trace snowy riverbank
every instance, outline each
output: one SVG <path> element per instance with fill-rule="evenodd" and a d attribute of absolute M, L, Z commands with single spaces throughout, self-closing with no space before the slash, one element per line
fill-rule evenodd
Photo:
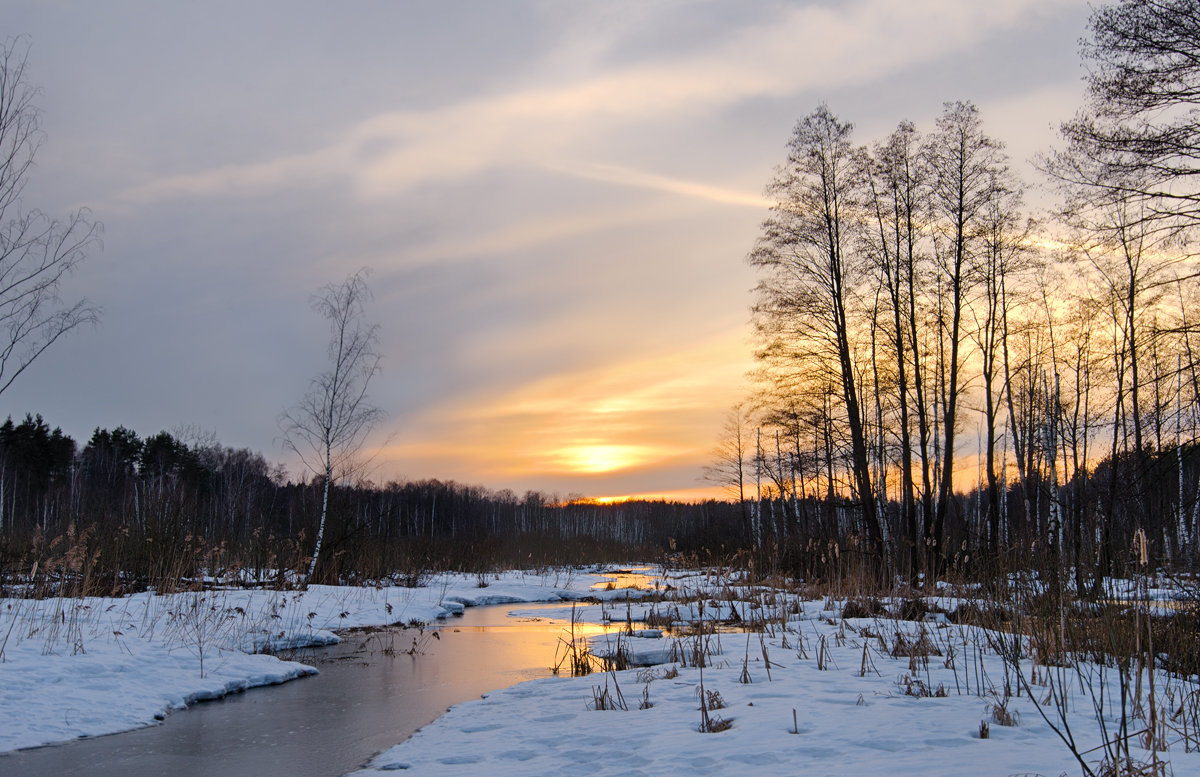
<path fill-rule="evenodd" d="M 545 660 L 564 660 L 566 649 L 652 666 L 528 681 L 456 707 L 409 739 L 379 755 L 358 777 L 402 770 L 416 774 L 506 777 L 565 774 L 581 769 L 602 776 L 830 774 L 949 775 L 1079 774 L 1082 768 L 1053 727 L 1073 738 L 1088 767 L 1099 773 L 1103 742 L 1117 733 L 1121 711 L 1116 671 L 1080 661 L 1071 666 L 1035 666 L 1024 644 L 1019 673 L 996 652 L 1006 634 L 955 622 L 950 615 L 966 601 L 946 597 L 927 601 L 920 620 L 897 620 L 882 609 L 903 610 L 901 601 L 807 599 L 802 592 L 743 586 L 738 578 L 675 572 L 659 592 L 622 589 L 633 580 L 576 571 L 540 575 L 512 572 L 486 576 L 441 575 L 422 588 L 313 587 L 304 592 L 226 591 L 86 600 L 0 600 L 0 751 L 144 726 L 193 701 L 302 675 L 310 668 L 251 651 L 257 647 L 317 645 L 336 640 L 333 629 L 439 621 L 473 605 L 502 604 L 513 619 L 548 618 L 562 624 L 563 654 Z M 1158 674 L 1159 753 L 1147 751 L 1143 737 L 1130 737 L 1131 758 L 1169 762 L 1168 775 L 1200 774 L 1195 710 L 1196 682 Z M 1145 707 L 1126 721 L 1131 733 L 1147 727 Z M 1064 718 L 1053 701 L 1064 690 L 1071 695 Z M 572 606 L 584 596 L 608 600 L 607 606 Z M 562 602 L 556 606 L 521 607 L 532 602 Z"/>
<path fill-rule="evenodd" d="M 335 629 L 434 622 L 474 605 L 554 601 L 604 593 L 587 590 L 607 578 L 595 574 L 564 572 L 544 574 L 510 572 L 486 577 L 486 588 L 476 576 L 440 575 L 421 588 L 370 588 L 313 586 L 306 591 L 219 590 L 159 596 L 148 593 L 119 598 L 55 599 L 0 599 L 0 752 L 144 727 L 192 703 L 259 686 L 283 682 L 316 671 L 304 665 L 256 652 L 268 648 L 300 647 L 336 643 Z"/>

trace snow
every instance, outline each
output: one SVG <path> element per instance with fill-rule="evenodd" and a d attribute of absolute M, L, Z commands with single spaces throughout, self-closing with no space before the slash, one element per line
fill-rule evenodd
<path fill-rule="evenodd" d="M 1074 689 L 1067 721 L 1082 751 L 1101 744 L 1091 691 L 1081 692 L 1075 669 L 1037 668 L 1023 661 L 1021 683 L 987 644 L 999 635 L 952 622 L 937 611 L 921 622 L 892 620 L 889 616 L 842 619 L 840 600 L 803 600 L 794 594 L 744 586 L 735 579 L 676 573 L 670 584 L 683 601 L 649 601 L 646 592 L 592 587 L 606 578 L 596 573 L 508 573 L 487 577 L 444 575 L 417 589 L 313 587 L 303 593 L 237 590 L 64 601 L 0 600 L 0 751 L 144 726 L 194 701 L 302 675 L 310 668 L 251 651 L 258 646 L 318 644 L 338 639 L 332 630 L 396 623 L 435 623 L 470 605 L 502 604 L 513 618 L 556 618 L 594 656 L 622 655 L 638 668 L 525 682 L 461 705 L 374 759 L 357 777 L 403 771 L 425 775 L 548 775 L 584 771 L 591 775 L 775 775 L 787 773 L 846 775 L 1077 774 L 1080 766 L 1039 712 L 1038 702 L 1050 694 L 1047 677 Z M 1200 757 L 1168 730 L 1169 758 L 1174 775 L 1200 774 Z M 701 733 L 700 690 L 725 702 L 707 713 L 727 729 Z M 1114 672 L 1080 664 L 1087 686 L 1115 692 Z M 993 712 L 1006 684 L 1014 694 L 1005 707 L 1017 724 L 1004 726 Z M 774 621 L 763 633 L 730 632 L 733 625 Z M 1158 688 L 1195 689 L 1160 674 Z M 960 601 L 947 595 L 937 603 L 951 611 Z M 578 606 L 584 596 L 601 598 L 603 605 Z M 1116 711 L 1103 711 L 1111 735 Z M 1149 761 L 1150 753 L 1133 746 L 1134 757 Z M 1103 753 L 1085 755 L 1095 770 Z M 980 721 L 989 722 L 989 737 L 980 738 Z M 562 602 L 534 609 L 520 604 Z M 1058 723 L 1052 704 L 1041 708 Z"/>
<path fill-rule="evenodd" d="M 623 650 L 633 665 L 685 658 L 685 663 L 526 682 L 454 708 L 408 740 L 383 753 L 354 777 L 405 772 L 424 775 L 508 777 L 586 772 L 593 777 L 654 777 L 687 773 L 702 775 L 847 775 L 1078 774 L 1079 764 L 1047 723 L 1026 690 L 1005 703 L 1010 720 L 993 713 L 1007 683 L 1014 694 L 1020 684 L 987 644 L 1000 635 L 949 622 L 944 613 L 934 612 L 923 622 L 873 618 L 840 619 L 840 601 L 789 602 L 798 611 L 772 633 L 713 633 L 691 636 L 653 630 L 586 635 L 586 643 L 596 656 Z M 1067 720 L 1082 752 L 1101 743 L 1090 692 L 1074 692 Z M 1048 697 L 1047 672 L 1060 672 L 1049 679 L 1073 688 L 1079 683 L 1073 670 L 1041 667 L 1035 679 L 1033 664 L 1023 661 L 1022 672 L 1051 721 L 1062 726 Z M 575 611 L 576 623 L 634 621 L 662 605 L 635 603 Z M 1158 756 L 1170 761 L 1173 775 L 1200 774 L 1200 755 L 1186 747 L 1176 732 L 1169 751 Z M 729 602 L 706 602 L 708 615 L 753 611 L 754 592 L 725 587 Z M 725 730 L 701 733 L 700 692 L 718 692 L 725 705 L 708 713 L 732 724 Z M 1114 674 L 1083 664 L 1080 671 L 1111 696 L 1116 687 Z M 702 640 L 709 664 L 701 669 L 679 648 Z M 554 610 L 513 610 L 509 615 L 572 618 L 570 606 Z M 1133 744 L 1133 757 L 1148 762 L 1152 755 Z M 700 609 L 694 602 L 678 606 L 680 615 Z M 1098 771 L 1101 751 L 1084 755 Z M 937 603 L 951 610 L 959 601 L 948 596 Z M 1113 711 L 1104 717 L 1110 733 L 1116 730 Z M 928 646 L 934 654 L 923 656 L 915 645 Z M 989 724 L 987 739 L 979 733 L 984 720 Z M 598 703 L 606 695 L 621 707 Z"/>
<path fill-rule="evenodd" d="M 335 643 L 339 638 L 332 630 L 398 624 L 435 622 L 461 612 L 464 606 L 578 599 L 587 594 L 590 586 L 608 579 L 596 574 L 553 572 L 546 574 L 511 572 L 489 577 L 483 589 L 477 576 L 442 575 L 421 588 L 312 586 L 306 591 L 220 590 L 162 595 L 146 593 L 120 598 L 52 599 L 0 599 L 0 752 L 127 730 L 149 725 L 195 702 L 315 673 L 313 668 L 262 653 L 268 651 Z"/>
<path fill-rule="evenodd" d="M 632 634 L 606 633 L 588 638 L 588 646 L 591 653 L 604 659 L 616 659 L 620 654 L 632 666 L 649 666 L 668 663 L 681 654 L 683 640 L 668 638 L 664 639 L 660 630 L 634 630 Z"/>

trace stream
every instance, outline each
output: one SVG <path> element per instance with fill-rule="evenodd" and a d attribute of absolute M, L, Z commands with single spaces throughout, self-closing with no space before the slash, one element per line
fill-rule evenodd
<path fill-rule="evenodd" d="M 509 610 L 532 611 L 563 607 L 559 604 L 521 604 L 470 608 L 430 632 L 398 628 L 350 633 L 336 646 L 298 652 L 294 659 L 317 667 L 320 674 L 268 688 L 253 689 L 170 714 L 160 726 L 0 755 L 0 773 L 7 777 L 44 777 L 48 775 L 84 775 L 99 777 L 202 777 L 260 777 L 284 773 L 292 777 L 332 777 L 359 768 L 377 753 L 401 741 L 442 714 L 450 706 L 526 680 L 549 675 L 563 629 L 561 621 L 507 617 Z M 416 638 L 420 643 L 416 655 L 406 654 Z"/>

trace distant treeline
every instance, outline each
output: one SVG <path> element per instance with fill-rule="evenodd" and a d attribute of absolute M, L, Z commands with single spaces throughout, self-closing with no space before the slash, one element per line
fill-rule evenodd
<path fill-rule="evenodd" d="M 159 580 L 240 570 L 270 576 L 304 568 L 319 515 L 323 480 L 294 483 L 260 454 L 207 441 L 190 443 L 166 431 L 146 437 L 124 427 L 97 429 L 83 447 L 38 415 L 0 425 L 0 563 L 4 580 L 17 580 L 38 566 L 90 577 L 92 588 L 140 586 Z M 378 485 L 365 482 L 333 488 L 326 546 L 316 580 L 416 579 L 432 569 L 488 570 L 500 566 L 539 566 L 651 557 L 666 553 L 737 547 L 739 507 L 720 501 L 698 504 L 643 502 L 603 505 L 581 500 L 567 502 L 533 491 L 521 495 L 447 481 L 425 480 Z"/>
<path fill-rule="evenodd" d="M 89 592 L 121 591 L 234 572 L 255 581 L 283 580 L 305 568 L 320 508 L 323 481 L 293 482 L 258 453 L 162 432 L 145 438 L 128 428 L 97 429 L 83 447 L 38 415 L 0 425 L 0 582 L 11 584 L 38 575 L 85 583 Z M 887 558 L 872 552 L 860 527 L 860 505 L 838 494 L 802 496 L 804 490 L 764 489 L 762 501 L 686 503 L 635 501 L 610 505 L 433 480 L 379 484 L 365 482 L 333 488 L 326 542 L 328 550 L 316 572 L 316 581 L 368 582 L 389 579 L 411 583 L 440 568 L 467 571 L 663 558 L 676 553 L 702 561 L 739 559 L 762 570 L 820 580 L 877 572 L 905 558 L 900 503 L 887 500 L 880 506 Z M 986 580 L 1003 568 L 1030 568 L 1051 559 L 1039 545 L 1053 511 L 1060 511 L 1067 559 L 1078 563 L 1081 588 L 1089 581 L 1099 549 L 1090 516 L 1097 511 L 1120 517 L 1115 534 L 1128 549 L 1138 528 L 1148 533 L 1151 563 L 1187 566 L 1195 556 L 1196 484 L 1200 475 L 1200 445 L 1117 456 L 1055 488 L 1044 482 L 1012 486 L 1004 496 L 1004 560 L 987 555 L 979 491 L 954 496 L 959 521 L 948 539 L 954 549 L 947 575 Z"/>

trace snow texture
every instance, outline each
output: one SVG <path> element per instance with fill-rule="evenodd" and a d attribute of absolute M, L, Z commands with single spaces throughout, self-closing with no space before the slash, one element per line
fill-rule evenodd
<path fill-rule="evenodd" d="M 955 775 L 1078 774 L 1080 766 L 1040 714 L 1029 690 L 1057 723 L 1046 683 L 1049 672 L 1059 672 L 1059 687 L 1079 688 L 1074 670 L 1038 667 L 1024 658 L 1019 682 L 993 648 L 1000 634 L 952 623 L 937 608 L 918 623 L 881 616 L 843 619 L 841 600 L 806 601 L 796 594 L 743 586 L 735 576 L 714 581 L 697 574 L 676 573 L 669 582 L 680 601 L 646 601 L 647 592 L 605 587 L 603 575 L 574 572 L 545 575 L 513 572 L 485 577 L 445 575 L 418 589 L 313 587 L 304 592 L 224 591 L 79 600 L 0 600 L 0 751 L 146 726 L 191 702 L 311 673 L 307 667 L 251 651 L 262 648 L 326 643 L 337 639 L 332 629 L 436 621 L 470 606 L 504 603 L 512 617 L 553 617 L 578 627 L 577 647 L 599 657 L 621 654 L 631 663 L 657 666 L 529 681 L 459 706 L 378 757 L 356 777 L 404 771 L 424 775 L 508 777 L 586 773 L 593 777 L 695 775 Z M 1101 741 L 1090 692 L 1074 691 L 1068 721 L 1082 752 Z M 1200 775 L 1200 754 L 1170 733 L 1166 758 L 1174 775 Z M 1116 674 L 1082 666 L 1085 674 L 1112 699 Z M 1191 691 L 1195 686 L 1160 675 L 1158 688 Z M 521 610 L 520 602 L 559 602 L 561 607 Z M 701 732 L 702 701 L 717 732 Z M 960 601 L 947 596 L 929 603 L 951 611 Z M 601 599 L 601 605 L 572 606 L 584 596 Z M 1112 706 L 1103 712 L 1111 734 L 1116 728 Z M 1095 770 L 1102 755 L 1098 750 L 1084 756 Z M 1149 761 L 1150 753 L 1133 744 L 1133 756 Z M 766 632 L 735 632 L 767 623 Z M 696 621 L 710 627 L 695 634 Z"/>
<path fill-rule="evenodd" d="M 509 777 L 585 773 L 592 777 L 664 777 L 681 774 L 754 776 L 803 775 L 1078 775 L 1081 767 L 1028 698 L 1030 689 L 1055 724 L 1062 727 L 1049 700 L 1048 678 L 1073 689 L 1068 722 L 1082 752 L 1102 742 L 1089 691 L 1080 691 L 1074 670 L 1042 667 L 1022 659 L 1023 691 L 1004 702 L 1005 685 L 1014 695 L 1021 686 L 992 648 L 1000 634 L 950 623 L 943 612 L 931 612 L 920 622 L 895 620 L 888 616 L 841 619 L 841 601 L 793 601 L 747 589 L 722 587 L 723 601 L 697 599 L 685 604 L 634 603 L 576 610 L 575 621 L 638 621 L 651 614 L 680 627 L 703 609 L 708 619 L 748 622 L 772 606 L 793 610 L 783 626 L 761 633 L 714 633 L 692 636 L 648 630 L 587 636 L 592 653 L 611 656 L 621 649 L 634 665 L 670 659 L 671 665 L 528 681 L 459 706 L 379 757 L 353 777 L 403 772 L 424 775 Z M 1194 738 L 1189 747 L 1176 733 L 1168 735 L 1170 750 L 1157 755 L 1175 776 L 1200 774 L 1200 758 Z M 1083 664 L 1081 672 L 1106 686 L 1108 735 L 1118 729 L 1112 703 L 1116 674 Z M 722 706 L 709 708 L 710 720 L 730 724 L 723 731 L 701 732 L 700 700 L 716 692 Z M 571 607 L 537 610 L 536 615 L 571 619 Z M 707 667 L 698 667 L 688 646 L 702 643 Z M 952 611 L 961 600 L 943 596 L 928 603 Z M 1133 742 L 1132 757 L 1148 763 L 1152 755 Z M 1097 773 L 1102 750 L 1083 755 Z M 536 613 L 515 609 L 509 615 L 526 618 Z M 1195 687 L 1175 680 L 1177 691 Z M 1160 689 L 1173 682 L 1160 674 Z"/>
<path fill-rule="evenodd" d="M 0 599 L 0 752 L 128 730 L 149 725 L 190 704 L 315 673 L 316 669 L 268 655 L 264 652 L 338 642 L 334 629 L 433 622 L 462 612 L 462 607 L 496 603 L 546 602 L 592 596 L 589 587 L 609 579 L 598 575 L 570 572 L 539 574 L 512 572 L 489 576 L 483 589 L 477 576 L 443 575 L 420 588 L 311 586 L 307 591 L 220 590 L 162 595 L 146 593 L 120 598 L 52 599 Z M 600 597 L 614 598 L 619 592 L 597 592 Z"/>

